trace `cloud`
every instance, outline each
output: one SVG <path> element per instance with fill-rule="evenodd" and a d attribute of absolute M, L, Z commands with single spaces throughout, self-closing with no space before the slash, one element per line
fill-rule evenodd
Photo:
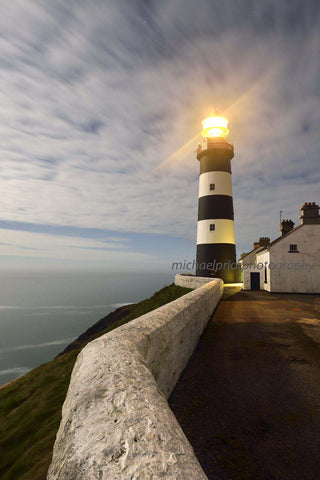
<path fill-rule="evenodd" d="M 201 120 L 215 104 L 229 116 L 236 154 L 233 163 L 233 173 L 237 239 L 241 251 L 259 235 L 276 234 L 279 209 L 293 217 L 303 201 L 319 201 L 318 135 L 320 118 L 319 109 L 319 56 L 318 51 L 319 7 L 316 1 L 307 1 L 303 4 L 269 1 L 220 2 L 216 1 L 183 2 L 179 0 L 161 2 L 121 1 L 53 2 L 16 0 L 0 8 L 0 142 L 0 218 L 9 221 L 91 228 L 100 228 L 121 232 L 163 234 L 195 240 L 199 165 L 195 158 L 196 141 L 159 172 L 157 167 L 199 132 Z M 93 255 L 101 255 L 100 246 L 93 243 L 82 245 L 73 244 L 72 255 L 77 256 L 81 248 L 86 248 Z M 56 255 L 67 255 L 67 244 L 50 244 Z M 32 244 L 40 248 L 44 239 L 34 235 Z M 21 248 L 15 243 L 13 253 Z"/>
<path fill-rule="evenodd" d="M 156 264 L 159 260 L 157 255 L 135 251 L 132 246 L 128 241 L 110 237 L 105 239 L 83 238 L 61 235 L 56 235 L 34 232 L 0 229 L 0 256 L 25 257 L 36 259 L 40 258 L 48 260 L 53 259 L 67 260 L 84 264 L 90 262 L 98 262 L 111 265 L 116 264 L 123 266 L 134 261 L 143 264 Z"/>

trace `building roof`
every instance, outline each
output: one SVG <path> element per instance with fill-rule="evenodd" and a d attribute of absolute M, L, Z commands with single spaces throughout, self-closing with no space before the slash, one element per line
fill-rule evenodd
<path fill-rule="evenodd" d="M 283 239 L 289 236 L 289 235 L 297 230 L 303 226 L 303 224 L 301 224 L 299 225 L 288 232 L 284 235 L 281 235 L 277 238 L 271 242 L 270 243 L 270 244 L 262 248 L 261 250 L 263 250 L 267 249 L 271 247 Z"/>
<path fill-rule="evenodd" d="M 249 255 L 253 253 L 254 252 L 256 253 L 260 251 L 266 247 L 260 246 L 258 247 L 257 247 L 253 249 L 249 252 L 242 256 L 239 261 L 240 262 Z"/>
<path fill-rule="evenodd" d="M 301 224 L 299 225 L 288 232 L 284 235 L 281 235 L 277 238 L 265 246 L 257 247 L 253 249 L 249 252 L 247 253 L 239 260 L 240 262 L 249 255 L 253 253 L 253 252 L 258 253 L 262 252 L 262 251 L 270 249 L 270 247 L 271 247 L 283 239 L 287 237 L 292 233 L 299 229 L 305 225 L 310 225 L 308 224 Z"/>
<path fill-rule="evenodd" d="M 288 232 L 284 235 L 281 235 L 277 238 L 265 246 L 257 247 L 253 249 L 249 252 L 244 255 L 240 260 L 241 261 L 249 255 L 253 253 L 253 252 L 258 253 L 263 252 L 261 251 L 266 250 L 268 249 L 277 243 L 281 240 L 285 238 L 290 235 L 290 234 L 303 226 L 303 224 L 301 224 L 299 225 Z"/>

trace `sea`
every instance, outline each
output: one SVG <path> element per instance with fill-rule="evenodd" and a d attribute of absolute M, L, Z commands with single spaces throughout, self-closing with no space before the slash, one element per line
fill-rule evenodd
<path fill-rule="evenodd" d="M 173 282 L 173 275 L 164 273 L 132 273 L 82 272 L 58 272 L 10 271 L 0 273 L 0 386 L 25 374 L 33 368 L 52 359 L 89 327 L 120 306 L 138 302 L 149 297 L 156 291 Z"/>

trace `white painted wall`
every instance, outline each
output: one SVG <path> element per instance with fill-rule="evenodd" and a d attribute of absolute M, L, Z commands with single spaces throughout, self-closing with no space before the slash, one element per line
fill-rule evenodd
<path fill-rule="evenodd" d="M 232 184 L 231 173 L 227 172 L 219 171 L 214 171 L 212 172 L 208 172 L 202 173 L 199 177 L 199 198 L 203 196 L 214 195 L 223 195 L 232 196 Z M 210 190 L 210 184 L 215 184 L 215 190 Z"/>
<path fill-rule="evenodd" d="M 251 272 L 256 272 L 260 274 L 260 289 L 263 289 L 263 284 L 261 278 L 261 270 L 260 270 L 254 265 L 253 265 L 243 268 L 243 290 L 251 290 Z"/>
<path fill-rule="evenodd" d="M 278 242 L 270 247 L 270 263 L 279 267 L 270 269 L 270 273 L 271 281 L 269 287 L 271 291 L 275 292 L 308 293 L 320 293 L 320 225 L 302 225 L 301 227 L 289 233 Z M 290 253 L 290 244 L 297 244 L 298 249 L 298 253 Z M 257 253 L 257 261 L 264 261 L 264 255 Z M 296 269 L 298 268 L 296 264 L 304 265 L 304 268 Z M 306 268 L 308 263 L 311 268 Z"/>
<path fill-rule="evenodd" d="M 270 251 L 268 250 L 261 250 L 263 251 L 257 253 L 256 262 L 257 260 L 257 267 L 260 273 L 260 288 L 261 290 L 265 290 L 271 292 L 271 284 L 272 280 L 271 278 L 272 272 L 269 268 L 270 260 Z M 265 267 L 267 267 L 267 281 L 265 284 Z"/>
<path fill-rule="evenodd" d="M 226 243 L 235 244 L 235 238 L 234 221 L 227 219 L 208 219 L 204 220 L 198 221 L 197 228 L 197 244 Z M 215 231 L 210 231 L 210 224 L 215 224 Z"/>
<path fill-rule="evenodd" d="M 80 353 L 74 367 L 66 399 L 63 406 L 62 418 L 54 447 L 52 462 L 47 476 L 47 480 L 120 480 L 139 479 L 143 480 L 168 479 L 184 480 L 189 479 L 208 480 L 194 454 L 193 450 L 166 401 L 199 340 L 201 334 L 221 298 L 223 287 L 223 281 L 216 279 L 178 299 L 143 316 L 89 343 Z"/>
<path fill-rule="evenodd" d="M 256 263 L 256 258 L 257 252 L 261 250 L 264 247 L 257 247 L 256 249 L 249 253 L 242 259 L 241 258 L 240 262 L 242 266 L 243 290 L 251 290 L 251 272 L 256 272 L 260 273 L 260 288 L 263 289 L 263 284 L 261 281 L 261 271 L 257 268 Z"/>
<path fill-rule="evenodd" d="M 243 258 L 243 263 L 256 263 L 256 266 L 243 270 L 243 282 L 245 290 L 251 290 L 250 277 L 250 272 L 255 271 L 260 271 L 260 288 L 270 292 L 301 293 L 320 293 L 320 225 L 302 225 L 288 234 L 272 245 L 263 250 L 255 249 L 250 255 Z M 267 274 L 267 283 L 264 283 L 264 266 L 261 270 L 257 267 L 260 263 L 268 265 Z M 297 244 L 298 253 L 290 252 L 290 244 Z"/>

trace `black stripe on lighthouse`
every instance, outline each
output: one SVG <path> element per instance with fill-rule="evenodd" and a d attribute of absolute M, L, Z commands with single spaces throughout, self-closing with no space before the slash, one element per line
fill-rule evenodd
<path fill-rule="evenodd" d="M 196 275 L 198 276 L 211 277 L 209 276 L 220 278 L 225 282 L 234 282 L 235 278 L 235 272 L 234 267 L 236 264 L 236 248 L 235 244 L 219 243 L 213 244 L 201 244 L 197 245 L 197 264 Z"/>
<path fill-rule="evenodd" d="M 198 221 L 202 220 L 213 219 L 227 219 L 232 220 L 234 219 L 233 202 L 233 197 L 226 195 L 207 195 L 199 198 L 198 209 Z"/>
<path fill-rule="evenodd" d="M 216 155 L 216 151 L 212 152 L 209 154 L 201 157 L 200 162 L 200 174 L 208 172 L 217 171 L 222 171 L 231 173 L 231 162 L 230 158 L 226 158 L 225 156 L 222 156 L 222 152 L 218 152 Z"/>

